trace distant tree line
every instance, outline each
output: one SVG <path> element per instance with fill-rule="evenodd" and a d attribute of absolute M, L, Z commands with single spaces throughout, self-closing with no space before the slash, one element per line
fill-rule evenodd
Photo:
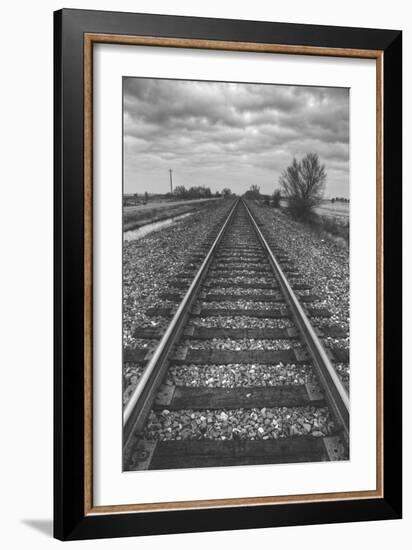
<path fill-rule="evenodd" d="M 342 197 L 335 197 L 331 198 L 331 200 L 332 203 L 337 202 L 349 203 L 349 199 Z"/>
<path fill-rule="evenodd" d="M 251 199 L 259 199 L 261 195 L 260 194 L 260 187 L 255 184 L 252 184 L 250 188 L 245 192 L 243 196 L 246 198 Z"/>
<path fill-rule="evenodd" d="M 230 188 L 223 188 L 222 191 L 215 190 L 214 194 L 209 187 L 201 186 L 194 186 L 187 189 L 182 185 L 176 187 L 173 192 L 173 197 L 180 199 L 190 199 L 220 197 L 230 197 L 234 195 Z"/>
<path fill-rule="evenodd" d="M 123 204 L 126 206 L 132 206 L 141 204 L 145 204 L 150 201 L 161 199 L 175 200 L 198 199 L 217 197 L 229 197 L 233 195 L 232 191 L 228 188 L 224 188 L 221 192 L 217 190 L 213 193 L 209 187 L 201 186 L 193 186 L 188 189 L 182 185 L 180 186 L 176 186 L 172 194 L 171 192 L 156 194 L 150 194 L 146 191 L 140 194 L 136 193 L 123 196 Z"/>
<path fill-rule="evenodd" d="M 194 186 L 187 189 L 182 185 L 175 187 L 173 195 L 180 199 L 191 199 L 208 198 L 212 198 L 212 193 L 210 187 L 198 186 Z"/>
<path fill-rule="evenodd" d="M 149 200 L 149 195 L 147 191 L 146 191 L 140 195 L 137 193 L 132 194 L 134 195 L 124 195 L 123 198 L 123 202 L 124 206 L 133 206 L 141 204 L 146 204 Z"/>
<path fill-rule="evenodd" d="M 261 194 L 260 187 L 255 184 L 253 184 L 243 195 L 245 198 L 263 201 L 264 204 L 278 208 L 280 207 L 280 201 L 282 197 L 279 189 L 275 190 L 273 194 L 269 195 Z"/>

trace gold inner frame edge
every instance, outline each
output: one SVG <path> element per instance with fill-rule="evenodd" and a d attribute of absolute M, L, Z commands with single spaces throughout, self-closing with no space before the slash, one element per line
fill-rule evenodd
<path fill-rule="evenodd" d="M 273 504 L 288 504 L 383 498 L 383 375 L 383 262 L 384 258 L 383 239 L 383 104 L 384 58 L 382 50 L 372 50 L 258 43 L 127 35 L 84 33 L 84 259 L 84 419 L 84 509 L 85 515 L 182 510 L 250 506 L 259 506 Z M 376 437 L 376 490 L 258 497 L 252 497 L 115 505 L 93 506 L 93 296 L 93 47 L 95 43 L 201 49 L 303 55 L 364 58 L 376 60 L 376 263 L 376 302 L 377 318 L 376 349 L 377 353 L 376 376 L 376 410 L 377 414 Z"/>

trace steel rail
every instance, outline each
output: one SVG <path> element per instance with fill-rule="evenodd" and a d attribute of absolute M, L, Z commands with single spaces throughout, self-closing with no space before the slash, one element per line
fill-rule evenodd
<path fill-rule="evenodd" d="M 239 204 L 238 198 L 233 205 L 215 240 L 209 250 L 176 312 L 153 355 L 147 365 L 123 412 L 123 448 L 126 449 L 134 432 L 142 428 L 154 400 L 156 392 L 162 381 L 170 354 L 185 325 L 187 316 L 193 303 L 196 298 L 202 282 L 207 272 L 219 244 L 228 227 Z"/>
<path fill-rule="evenodd" d="M 333 366 L 325 350 L 300 303 L 283 272 L 247 204 L 242 200 L 254 228 L 260 241 L 267 253 L 272 268 L 292 313 L 295 322 L 311 356 L 319 380 L 325 391 L 328 404 L 343 428 L 343 434 L 347 444 L 349 444 L 349 426 L 350 422 L 349 401 L 348 395 Z"/>

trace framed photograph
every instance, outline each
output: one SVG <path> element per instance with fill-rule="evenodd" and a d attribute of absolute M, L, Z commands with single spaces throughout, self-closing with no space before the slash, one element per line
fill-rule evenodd
<path fill-rule="evenodd" d="M 398 31 L 63 9 L 55 17 L 55 537 L 66 540 L 401 518 L 401 327 L 402 33 Z"/>

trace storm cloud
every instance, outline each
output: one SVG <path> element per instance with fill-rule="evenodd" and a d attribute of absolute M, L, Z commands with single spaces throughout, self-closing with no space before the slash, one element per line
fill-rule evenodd
<path fill-rule="evenodd" d="M 258 184 L 263 193 L 271 193 L 278 185 L 279 175 L 295 156 L 299 158 L 308 152 L 318 153 L 322 163 L 326 165 L 327 177 L 326 196 L 349 196 L 349 89 L 274 85 L 134 78 L 124 78 L 124 180 L 126 193 L 165 192 L 169 190 L 169 167 L 173 170 L 174 185 L 206 185 L 214 191 L 227 187 L 241 194 L 253 184 Z"/>

